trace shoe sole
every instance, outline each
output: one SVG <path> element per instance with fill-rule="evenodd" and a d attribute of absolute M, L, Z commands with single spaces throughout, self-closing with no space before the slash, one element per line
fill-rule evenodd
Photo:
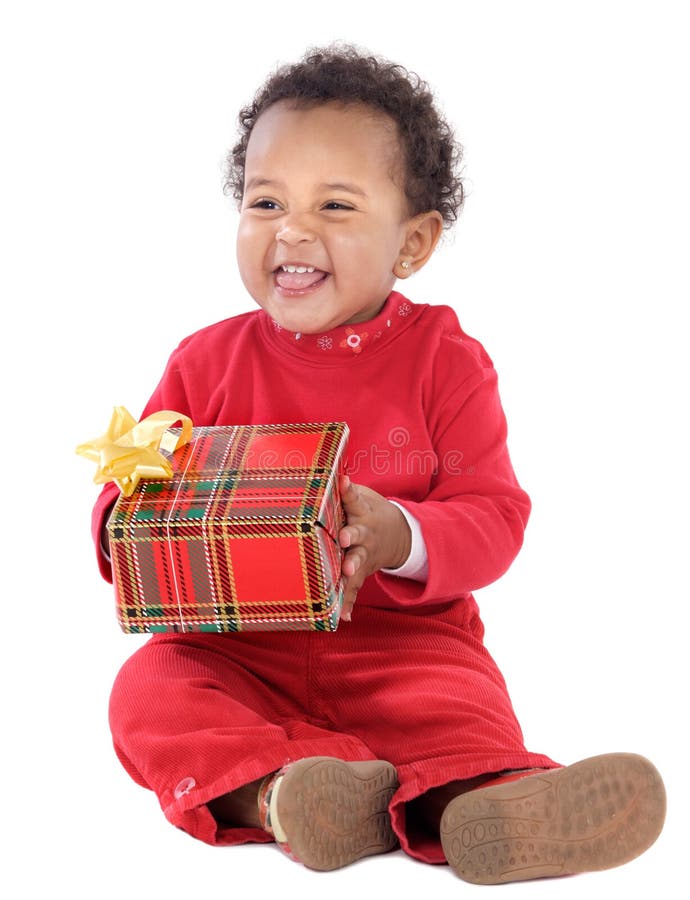
<path fill-rule="evenodd" d="M 665 790 L 659 773 L 646 758 L 632 754 L 608 754 L 587 759 L 570 766 L 492 787 L 480 788 L 457 797 L 448 804 L 441 819 L 441 841 L 446 858 L 459 877 L 475 884 L 494 884 L 607 869 L 626 863 L 641 854 L 656 840 L 663 826 L 666 806 Z"/>
<path fill-rule="evenodd" d="M 277 796 L 276 807 L 280 828 L 286 835 L 291 854 L 306 866 L 319 871 L 328 871 L 345 866 L 363 857 L 390 851 L 398 847 L 398 840 L 392 828 L 388 808 L 391 799 L 398 786 L 397 774 L 393 765 L 384 761 L 347 762 L 331 757 L 311 757 L 291 764 L 283 779 Z"/>

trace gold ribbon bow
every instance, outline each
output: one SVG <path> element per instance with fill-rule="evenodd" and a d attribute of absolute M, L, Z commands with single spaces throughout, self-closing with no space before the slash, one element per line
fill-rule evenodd
<path fill-rule="evenodd" d="M 77 447 L 76 453 L 98 463 L 98 468 L 94 480 L 98 485 L 111 481 L 116 482 L 125 496 L 131 496 L 141 478 L 160 479 L 170 479 L 173 474 L 172 467 L 160 450 L 171 453 L 190 441 L 192 436 L 192 420 L 187 416 L 168 410 L 153 413 L 138 423 L 124 407 L 115 407 L 108 429 L 104 435 Z M 169 429 L 177 422 L 182 422 L 181 434 L 177 435 L 169 433 Z"/>

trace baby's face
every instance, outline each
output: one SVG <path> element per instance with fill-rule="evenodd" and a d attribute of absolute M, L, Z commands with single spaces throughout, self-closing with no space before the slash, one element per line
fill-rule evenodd
<path fill-rule="evenodd" d="M 267 109 L 258 119 L 251 134 L 246 152 L 245 179 L 237 245 L 240 274 L 251 296 L 279 324 L 292 332 L 317 333 L 345 324 L 365 321 L 377 314 L 396 281 L 392 268 L 399 260 L 407 223 L 406 200 L 401 187 L 400 154 L 393 121 L 367 107 L 329 104 L 298 111 L 282 100 Z M 311 270 L 290 272 L 284 266 Z"/>

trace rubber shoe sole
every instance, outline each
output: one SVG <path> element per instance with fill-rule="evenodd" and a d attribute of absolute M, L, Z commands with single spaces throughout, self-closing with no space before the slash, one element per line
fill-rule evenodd
<path fill-rule="evenodd" d="M 391 799 L 398 786 L 397 774 L 393 765 L 384 761 L 347 762 L 331 757 L 311 757 L 291 763 L 281 782 L 274 804 L 274 828 L 286 838 L 291 855 L 306 866 L 315 870 L 328 871 L 340 868 L 366 856 L 388 852 L 398 847 L 398 840 L 392 828 L 388 808 Z"/>
<path fill-rule="evenodd" d="M 441 821 L 441 842 L 447 860 L 459 877 L 474 884 L 494 884 L 608 869 L 625 863 L 640 855 L 656 840 L 663 826 L 666 806 L 665 790 L 659 773 L 646 758 L 632 754 L 609 754 L 584 760 L 573 765 L 496 786 L 477 789 L 454 798 L 445 809 Z"/>

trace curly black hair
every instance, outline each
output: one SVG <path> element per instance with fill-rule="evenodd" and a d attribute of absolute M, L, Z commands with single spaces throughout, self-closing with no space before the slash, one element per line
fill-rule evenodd
<path fill-rule="evenodd" d="M 459 168 L 463 151 L 448 123 L 436 108 L 430 88 L 419 76 L 383 58 L 368 54 L 353 45 L 337 43 L 321 48 L 310 48 L 299 62 L 279 67 L 258 90 L 252 102 L 239 112 L 240 139 L 227 155 L 224 193 L 231 194 L 241 203 L 244 187 L 244 171 L 248 142 L 257 119 L 268 107 L 281 100 L 292 100 L 299 109 L 331 102 L 364 103 L 388 115 L 396 124 L 405 166 L 404 188 L 411 216 L 436 209 L 442 216 L 446 228 L 456 221 L 464 201 L 464 190 Z"/>

